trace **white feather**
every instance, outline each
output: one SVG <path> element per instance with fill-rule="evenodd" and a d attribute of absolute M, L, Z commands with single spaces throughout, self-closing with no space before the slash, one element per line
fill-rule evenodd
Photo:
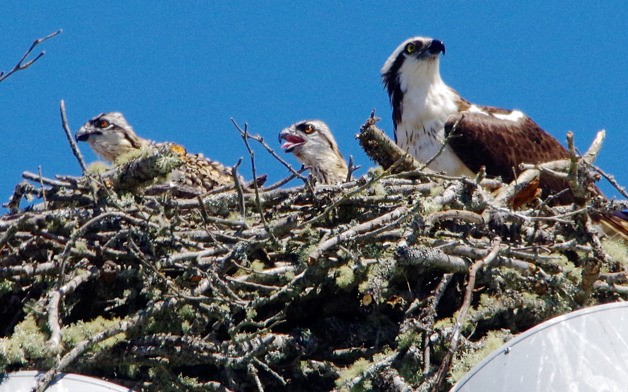
<path fill-rule="evenodd" d="M 433 159 L 429 166 L 433 170 L 447 173 L 451 175 L 459 175 L 474 176 L 470 171 L 447 145 L 439 154 L 445 139 L 444 126 L 447 119 L 451 114 L 458 112 L 458 105 L 459 95 L 442 81 L 439 71 L 439 61 L 437 57 L 426 61 L 405 61 L 401 67 L 399 73 L 400 88 L 404 92 L 402 103 L 402 118 L 396 129 L 397 144 L 403 149 L 420 161 L 427 162 Z"/>
<path fill-rule="evenodd" d="M 526 117 L 524 113 L 518 110 L 514 110 L 510 112 L 505 114 L 501 113 L 489 113 L 483 108 L 473 104 L 465 111 L 472 113 L 482 114 L 500 119 L 505 120 L 516 122 Z"/>
<path fill-rule="evenodd" d="M 502 114 L 494 113 L 493 116 L 500 119 L 507 120 L 515 122 L 517 122 L 521 120 L 526 117 L 524 113 L 518 110 L 513 110 L 513 111 L 507 114 Z"/>

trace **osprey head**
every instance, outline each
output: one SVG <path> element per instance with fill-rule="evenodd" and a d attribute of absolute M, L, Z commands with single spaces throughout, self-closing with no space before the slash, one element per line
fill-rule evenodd
<path fill-rule="evenodd" d="M 432 68 L 436 65 L 436 72 L 438 72 L 438 60 L 440 52 L 445 54 L 445 45 L 441 40 L 424 37 L 414 37 L 406 40 L 399 45 L 388 58 L 381 70 L 383 81 L 385 85 L 389 90 L 399 83 L 398 78 L 401 73 L 412 72 L 412 69 Z"/>
<path fill-rule="evenodd" d="M 323 121 L 317 120 L 304 120 L 296 123 L 281 131 L 279 135 L 279 143 L 283 141 L 282 148 L 287 152 L 292 152 L 300 162 L 309 168 L 312 174 L 319 182 L 329 184 L 341 182 L 345 180 L 347 175 L 347 166 L 339 150 L 336 142 L 328 126 Z"/>
<path fill-rule="evenodd" d="M 381 70 L 382 74 L 390 72 L 394 69 L 398 69 L 406 60 L 420 61 L 427 61 L 437 59 L 440 53 L 445 54 L 445 45 L 441 40 L 424 37 L 413 37 L 406 40 L 399 45 L 388 58 Z"/>
<path fill-rule="evenodd" d="M 327 124 L 319 120 L 305 120 L 294 124 L 280 132 L 279 137 L 280 142 L 284 140 L 282 147 L 286 152 L 292 152 L 302 161 L 301 157 L 310 156 L 313 158 L 328 150 L 338 150 L 337 144 Z"/>
<path fill-rule="evenodd" d="M 396 128 L 401 123 L 404 110 L 403 102 L 406 93 L 410 92 L 411 101 L 416 102 L 425 101 L 428 93 L 432 87 L 444 84 L 440 78 L 439 63 L 439 53 L 445 53 L 445 46 L 441 40 L 423 37 L 414 37 L 406 40 L 399 45 L 388 58 L 381 70 L 383 83 L 388 93 L 393 110 L 393 120 Z"/>
<path fill-rule="evenodd" d="M 76 141 L 86 141 L 98 156 L 107 161 L 112 162 L 118 157 L 135 149 L 139 149 L 146 144 L 146 141 L 138 137 L 133 130 L 122 114 L 118 112 L 100 113 L 82 126 L 75 135 Z"/>

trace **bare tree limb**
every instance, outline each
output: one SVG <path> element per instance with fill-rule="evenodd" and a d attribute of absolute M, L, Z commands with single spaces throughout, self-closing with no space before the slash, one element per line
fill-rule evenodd
<path fill-rule="evenodd" d="M 256 141 L 262 145 L 271 156 L 272 156 L 284 166 L 295 176 L 300 179 L 306 184 L 309 179 L 301 174 L 303 170 L 296 170 L 286 161 L 282 158 L 267 144 L 262 136 L 258 135 L 253 135 L 247 132 L 247 133 L 244 137 Z M 243 131 L 234 121 L 234 119 L 230 119 L 238 131 L 243 135 Z"/>
<path fill-rule="evenodd" d="M 49 39 L 54 37 L 62 32 L 62 30 L 58 30 L 42 38 L 39 38 L 34 41 L 31 46 L 14 67 L 9 71 L 5 73 L 2 71 L 0 71 L 0 82 L 4 81 L 8 77 L 13 74 L 17 72 L 28 68 L 32 65 L 38 60 L 45 55 L 45 51 L 40 52 L 36 57 L 30 60 L 25 62 L 27 58 L 35 48 L 38 45 Z"/>
<path fill-rule="evenodd" d="M 241 136 L 249 153 L 250 159 L 251 161 L 253 178 L 257 178 L 255 155 L 253 150 L 248 142 L 249 136 L 248 128 L 248 124 L 245 123 L 244 129 L 243 131 L 233 118 L 231 120 L 236 128 L 241 134 Z M 261 205 L 260 201 L 259 192 L 259 188 L 256 182 L 254 180 L 253 184 L 255 193 L 255 200 L 261 220 L 269 235 L 271 240 L 276 244 L 278 243 L 264 215 L 264 211 Z"/>
<path fill-rule="evenodd" d="M 238 162 L 231 168 L 231 173 L 234 180 L 235 188 L 238 195 L 239 203 L 239 209 L 243 220 L 246 215 L 246 207 L 244 199 L 244 195 L 242 185 L 237 171 L 242 162 L 242 158 L 239 158 Z M 257 186 L 254 184 L 255 188 Z"/>
<path fill-rule="evenodd" d="M 80 151 L 74 140 L 74 138 L 68 124 L 66 113 L 64 100 L 61 100 L 60 105 L 60 115 L 61 113 L 62 126 L 65 132 L 68 141 L 71 147 L 72 151 L 74 155 L 78 161 L 84 176 L 87 172 L 87 167 Z"/>

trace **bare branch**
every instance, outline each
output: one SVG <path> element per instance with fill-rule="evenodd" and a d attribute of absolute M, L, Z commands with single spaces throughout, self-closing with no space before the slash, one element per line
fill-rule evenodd
<path fill-rule="evenodd" d="M 375 117 L 371 116 L 361 128 L 359 133 L 356 136 L 360 144 L 369 157 L 387 171 L 394 163 L 396 168 L 390 172 L 395 173 L 418 169 L 423 166 L 411 156 L 396 145 L 391 139 L 386 136 L 384 132 L 374 125 L 379 120 Z"/>
<path fill-rule="evenodd" d="M 246 213 L 246 207 L 245 203 L 244 198 L 243 188 L 237 171 L 242 162 L 242 158 L 239 158 L 238 162 L 232 167 L 231 172 L 232 176 L 234 180 L 235 188 L 238 195 L 239 201 L 240 213 L 243 219 L 245 219 Z M 255 188 L 256 186 L 255 182 L 254 184 Z"/>
<path fill-rule="evenodd" d="M 608 173 L 607 173 L 600 168 L 596 166 L 592 165 L 593 169 L 605 178 L 622 196 L 628 199 L 628 192 L 625 187 L 621 186 L 616 180 L 614 176 Z"/>
<path fill-rule="evenodd" d="M 231 121 L 241 134 L 241 136 L 249 153 L 250 159 L 251 161 L 253 178 L 257 178 L 256 165 L 254 152 L 251 147 L 248 141 L 249 137 L 248 128 L 248 124 L 245 123 L 244 131 L 242 130 L 232 117 Z M 272 232 L 264 215 L 264 211 L 260 203 L 259 190 L 257 183 L 254 180 L 253 184 L 255 193 L 255 200 L 261 220 L 269 235 L 271 239 L 274 243 L 277 243 L 277 240 Z"/>
<path fill-rule="evenodd" d="M 389 213 L 370 221 L 358 225 L 322 243 L 308 255 L 308 261 L 310 265 L 316 262 L 323 253 L 329 249 L 345 241 L 351 240 L 353 238 L 362 233 L 371 231 L 385 224 L 387 224 L 406 216 L 409 208 L 402 206 Z"/>
<path fill-rule="evenodd" d="M 230 119 L 243 138 L 250 139 L 256 141 L 262 145 L 266 150 L 270 154 L 291 172 L 292 174 L 306 183 L 308 182 L 308 178 L 300 174 L 303 170 L 296 171 L 288 162 L 283 159 L 267 144 L 262 136 L 258 135 L 253 135 L 247 132 L 244 132 L 233 119 Z"/>
<path fill-rule="evenodd" d="M 71 147 L 72 151 L 74 155 L 78 161 L 84 176 L 87 172 L 87 168 L 81 153 L 76 144 L 68 123 L 66 113 L 64 100 L 61 100 L 60 105 L 60 111 L 62 123 L 62 126 L 65 132 L 68 141 Z"/>
<path fill-rule="evenodd" d="M 264 188 L 265 190 L 266 191 L 273 190 L 281 187 L 297 177 L 295 174 L 290 174 L 290 175 L 283 179 L 279 181 Z M 307 170 L 303 165 L 298 171 L 299 175 L 300 174 Z"/>
<path fill-rule="evenodd" d="M 62 32 L 62 30 L 58 30 L 42 38 L 39 38 L 34 41 L 31 46 L 14 67 L 9 71 L 5 73 L 2 71 L 0 71 L 0 82 L 4 81 L 8 77 L 14 73 L 28 68 L 32 65 L 38 60 L 45 55 L 45 51 L 40 52 L 36 57 L 26 62 L 25 61 L 27 58 L 35 48 L 36 46 L 49 39 L 54 37 Z"/>
<path fill-rule="evenodd" d="M 345 180 L 345 182 L 347 182 L 351 181 L 354 172 L 360 169 L 361 165 L 354 165 L 354 159 L 352 155 L 349 155 L 348 170 L 347 176 Z"/>
<path fill-rule="evenodd" d="M 61 331 L 59 319 L 59 306 L 62 299 L 65 295 L 77 289 L 78 287 L 89 279 L 94 279 L 100 274 L 96 266 L 87 271 L 82 271 L 67 283 L 55 291 L 51 292 L 48 307 L 48 325 L 50 329 L 50 337 L 48 343 L 54 352 L 60 352 L 61 336 Z"/>
<path fill-rule="evenodd" d="M 589 164 L 593 164 L 600 152 L 605 138 L 606 134 L 605 130 L 601 130 L 597 132 L 596 136 L 591 145 L 587 151 L 582 158 L 585 162 Z"/>

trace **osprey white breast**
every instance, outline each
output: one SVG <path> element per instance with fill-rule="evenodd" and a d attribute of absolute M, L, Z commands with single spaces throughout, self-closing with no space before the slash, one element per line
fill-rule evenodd
<path fill-rule="evenodd" d="M 400 61 L 420 49 L 414 42 L 421 37 L 414 37 L 403 42 L 389 58 L 382 69 L 382 74 L 393 104 L 393 117 L 395 121 L 395 133 L 396 143 L 403 149 L 422 162 L 431 162 L 429 166 L 432 170 L 445 172 L 451 175 L 463 175 L 472 176 L 473 174 L 448 146 L 442 147 L 445 140 L 444 124 L 450 115 L 459 111 L 459 95 L 442 81 L 439 70 L 439 53 L 444 52 L 444 45 L 435 39 L 425 46 L 425 53 L 422 57 L 423 61 Z"/>

